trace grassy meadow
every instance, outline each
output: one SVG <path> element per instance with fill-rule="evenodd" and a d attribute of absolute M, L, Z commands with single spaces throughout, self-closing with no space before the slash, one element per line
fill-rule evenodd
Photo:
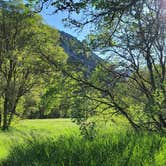
<path fill-rule="evenodd" d="M 0 129 L 0 160 L 1 160 L 6 157 L 9 153 L 11 147 L 14 145 L 20 144 L 25 142 L 28 140 L 33 140 L 34 138 L 38 138 L 38 139 L 42 138 L 51 137 L 55 137 L 59 135 L 69 135 L 72 133 L 78 132 L 78 127 L 68 119 L 59 119 L 53 120 L 55 119 L 51 119 L 47 120 L 25 120 L 19 121 L 13 125 L 14 126 L 10 128 L 9 131 L 3 132 Z"/>
<path fill-rule="evenodd" d="M 151 133 L 139 133 L 135 134 L 124 127 L 116 127 L 116 126 L 104 128 L 100 128 L 100 131 L 97 135 L 93 141 L 87 140 L 80 136 L 78 127 L 68 119 L 56 119 L 51 120 L 24 120 L 19 122 L 12 127 L 9 131 L 4 133 L 0 132 L 0 165 L 5 166 L 117 166 L 140 166 L 144 165 L 151 166 L 166 166 L 166 137 L 157 134 Z"/>

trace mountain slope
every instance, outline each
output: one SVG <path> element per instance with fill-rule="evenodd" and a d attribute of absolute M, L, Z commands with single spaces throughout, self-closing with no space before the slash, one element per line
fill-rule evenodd
<path fill-rule="evenodd" d="M 95 68 L 97 64 L 101 59 L 96 55 L 82 42 L 81 42 L 77 39 L 69 34 L 66 33 L 62 31 L 60 31 L 60 44 L 61 46 L 68 55 L 68 63 L 70 63 L 76 66 L 78 67 L 76 68 L 83 67 L 87 69 L 87 71 L 91 71 Z"/>

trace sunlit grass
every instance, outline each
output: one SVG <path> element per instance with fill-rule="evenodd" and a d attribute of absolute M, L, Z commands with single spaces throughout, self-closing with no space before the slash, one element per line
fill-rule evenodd
<path fill-rule="evenodd" d="M 78 133 L 78 126 L 75 125 L 77 124 L 72 123 L 70 119 L 45 119 L 43 120 L 23 120 L 13 124 L 13 126 L 8 130 L 10 131 L 2 132 L 0 129 L 0 160 L 4 158 L 8 155 L 10 148 L 13 144 L 21 143 L 28 139 L 33 139 L 34 136 L 38 136 L 39 140 L 40 139 L 44 137 L 57 137 L 60 135 L 70 135 L 74 133 Z"/>
<path fill-rule="evenodd" d="M 99 132 L 93 140 L 87 140 L 80 136 L 78 128 L 71 120 L 65 119 L 59 119 L 55 120 L 29 120 L 21 121 L 13 126 L 13 128 L 8 132 L 4 133 L 0 132 L 0 147 L 1 145 L 0 154 L 1 160 L 0 165 L 5 166 L 143 166 L 166 166 L 166 137 L 155 133 L 147 133 L 143 132 L 139 133 L 135 133 L 124 126 L 118 127 L 114 122 L 110 127 L 109 125 L 103 126 L 101 124 Z"/>

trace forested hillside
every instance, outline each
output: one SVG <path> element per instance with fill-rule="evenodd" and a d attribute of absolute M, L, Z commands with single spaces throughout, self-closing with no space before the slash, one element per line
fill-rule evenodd
<path fill-rule="evenodd" d="M 80 71 L 82 66 L 83 67 L 87 69 L 87 72 L 90 72 L 98 65 L 96 64 L 102 60 L 96 55 L 95 55 L 85 42 L 80 42 L 79 40 L 72 36 L 64 32 L 60 32 L 60 44 L 66 53 L 67 53 L 68 57 L 68 62 L 78 67 L 79 65 L 80 67 Z"/>

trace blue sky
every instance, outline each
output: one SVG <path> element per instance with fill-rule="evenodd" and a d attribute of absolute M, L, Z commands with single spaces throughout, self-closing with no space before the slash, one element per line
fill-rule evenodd
<path fill-rule="evenodd" d="M 58 29 L 59 30 L 63 31 L 72 35 L 76 37 L 80 40 L 83 40 L 88 33 L 89 32 L 88 28 L 83 29 L 81 32 L 75 29 L 69 28 L 70 27 L 65 27 L 63 22 L 62 21 L 63 18 L 67 17 L 67 13 L 63 12 L 63 13 L 61 12 L 57 14 L 52 14 L 53 10 L 54 9 L 47 8 L 49 9 L 45 9 L 39 14 L 41 14 L 43 18 L 45 23 L 53 27 Z"/>
<path fill-rule="evenodd" d="M 49 7 L 48 9 L 44 9 L 40 14 L 41 14 L 43 18 L 45 23 L 61 31 L 63 31 L 70 34 L 80 40 L 83 40 L 86 36 L 89 33 L 94 30 L 94 27 L 90 25 L 85 27 L 81 32 L 78 29 L 76 32 L 76 30 L 65 26 L 62 20 L 63 18 L 67 17 L 67 13 L 63 12 L 59 12 L 58 14 L 52 14 L 54 9 Z M 98 52 L 95 52 L 96 54 L 102 58 L 105 58 L 106 56 L 107 55 L 102 55 Z"/>

